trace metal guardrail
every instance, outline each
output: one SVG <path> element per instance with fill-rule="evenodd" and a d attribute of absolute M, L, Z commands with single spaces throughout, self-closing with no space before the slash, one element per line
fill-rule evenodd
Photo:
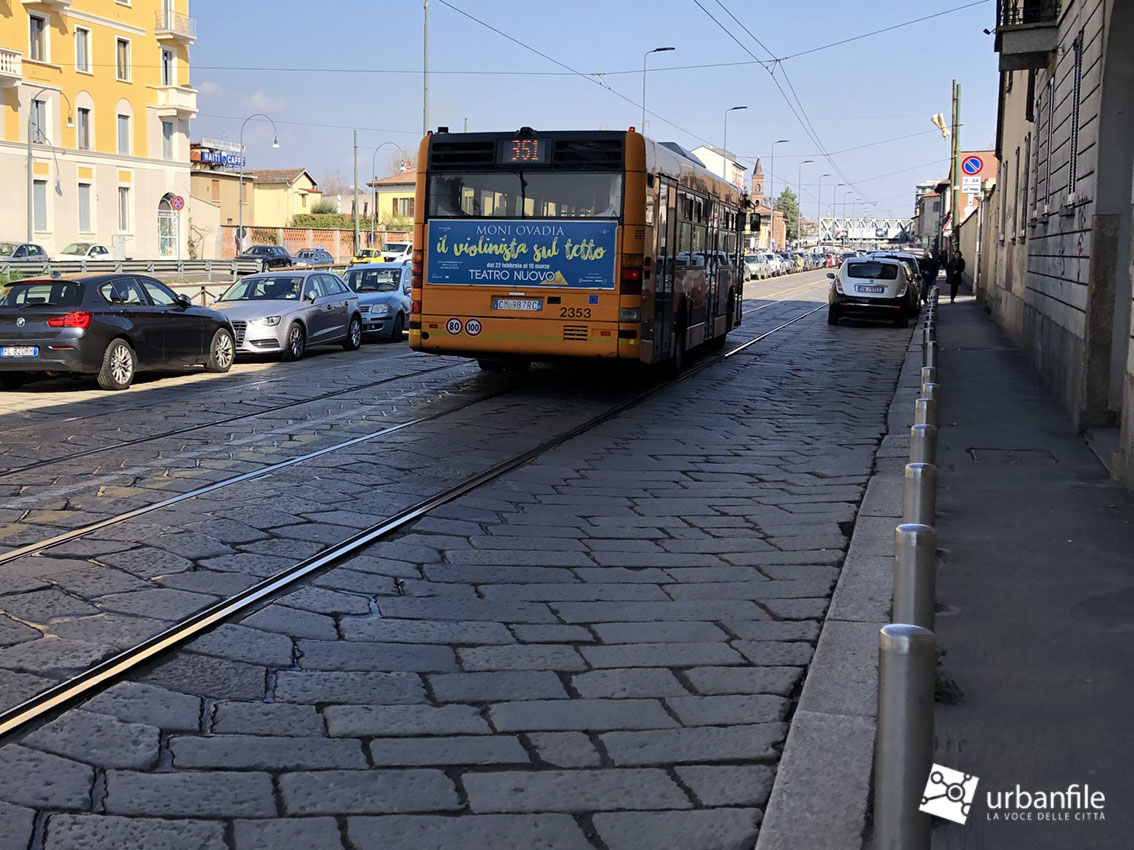
<path fill-rule="evenodd" d="M 139 272 L 154 276 L 165 275 L 176 275 L 181 278 L 188 274 L 227 274 L 233 277 L 243 274 L 255 273 L 261 271 L 261 262 L 254 260 L 170 260 L 166 259 L 150 260 L 82 260 L 40 263 L 22 262 L 0 262 L 0 278 L 12 279 L 39 276 Z"/>
<path fill-rule="evenodd" d="M 878 717 L 874 765 L 874 847 L 878 850 L 930 850 L 931 816 L 918 810 L 933 760 L 934 682 L 936 666 L 935 603 L 936 536 L 935 523 L 937 470 L 936 459 L 940 390 L 938 380 L 936 335 L 938 294 L 935 284 L 927 303 L 922 343 L 923 363 L 920 389 L 911 430 L 910 462 L 905 469 L 902 524 L 896 527 L 892 617 L 894 622 L 882 628 L 879 637 Z"/>
<path fill-rule="evenodd" d="M 1000 26 L 1013 26 L 1057 22 L 1061 8 L 1060 0 L 1008 0 L 1001 4 Z"/>

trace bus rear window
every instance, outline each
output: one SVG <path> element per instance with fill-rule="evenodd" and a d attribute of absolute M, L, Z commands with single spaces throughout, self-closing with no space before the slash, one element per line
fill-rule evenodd
<path fill-rule="evenodd" d="M 428 197 L 429 217 L 446 218 L 619 218 L 622 207 L 622 175 L 615 173 L 527 171 L 495 171 L 463 174 L 437 173 L 430 176 Z"/>
<path fill-rule="evenodd" d="M 847 268 L 847 276 L 853 278 L 891 280 L 897 279 L 898 266 L 896 264 L 872 262 L 861 262 L 857 263 L 848 263 Z"/>

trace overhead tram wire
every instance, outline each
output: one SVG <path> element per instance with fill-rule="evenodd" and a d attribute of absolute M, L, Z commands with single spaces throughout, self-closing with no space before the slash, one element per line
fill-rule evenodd
<path fill-rule="evenodd" d="M 513 43 L 543 58 L 581 78 L 600 87 L 640 110 L 643 105 L 594 77 L 601 75 L 587 74 L 576 69 L 540 50 L 506 33 L 494 26 L 459 8 L 446 0 L 436 0 L 442 5 Z M 647 109 L 646 114 L 693 138 L 710 145 L 711 141 L 665 118 L 652 110 Z"/>

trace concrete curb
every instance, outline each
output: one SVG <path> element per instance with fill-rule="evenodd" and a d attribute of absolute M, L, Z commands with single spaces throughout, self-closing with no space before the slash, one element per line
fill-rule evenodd
<path fill-rule="evenodd" d="M 875 466 L 857 515 L 853 536 L 789 732 L 754 850 L 795 850 L 821 847 L 825 850 L 862 850 L 871 784 L 877 701 L 877 652 L 879 630 L 890 622 L 894 529 L 901 520 L 904 467 L 908 461 L 910 428 L 913 423 L 914 402 L 920 394 L 921 342 L 924 313 L 911 340 L 887 418 L 887 430 L 875 459 Z"/>

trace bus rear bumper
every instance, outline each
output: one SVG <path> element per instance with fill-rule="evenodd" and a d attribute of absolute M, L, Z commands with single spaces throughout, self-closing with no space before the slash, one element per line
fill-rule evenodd
<path fill-rule="evenodd" d="M 498 318 L 468 318 L 423 315 L 420 319 L 420 329 L 410 329 L 410 348 L 432 353 L 473 357 L 482 357 L 495 354 L 520 355 L 534 359 L 585 358 L 640 359 L 637 324 L 632 332 L 614 322 L 537 320 L 522 320 Z"/>

